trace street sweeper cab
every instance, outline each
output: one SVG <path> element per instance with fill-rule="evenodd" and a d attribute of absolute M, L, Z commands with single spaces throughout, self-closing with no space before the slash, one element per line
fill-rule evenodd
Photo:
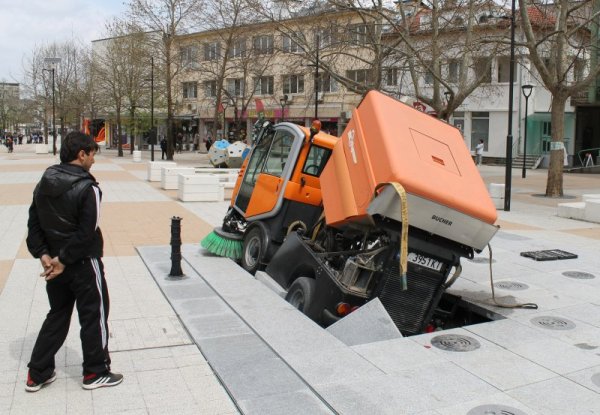
<path fill-rule="evenodd" d="M 460 274 L 460 258 L 473 258 L 473 252 L 484 248 L 496 232 L 496 210 L 459 131 L 453 127 L 376 91 L 370 91 L 353 113 L 351 121 L 339 139 L 320 131 L 318 121 L 309 129 L 288 123 L 262 125 L 250 155 L 242 167 L 223 226 L 202 241 L 203 246 L 214 253 L 239 259 L 242 266 L 252 274 L 261 268 L 287 292 L 287 300 L 317 322 L 326 327 L 377 296 L 402 334 L 414 334 L 448 326 L 453 307 L 440 307 L 440 301 L 446 290 Z"/>

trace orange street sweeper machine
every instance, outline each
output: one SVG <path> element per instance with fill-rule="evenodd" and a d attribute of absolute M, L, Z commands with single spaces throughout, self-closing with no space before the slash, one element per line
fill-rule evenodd
<path fill-rule="evenodd" d="M 230 207 L 222 226 L 201 242 L 209 251 L 239 259 L 242 266 L 252 273 L 262 269 L 287 291 L 286 299 L 322 326 L 331 324 L 377 296 L 402 333 L 408 335 L 453 326 L 452 313 L 438 307 L 446 290 L 460 274 L 460 258 L 473 258 L 473 253 L 484 248 L 496 232 L 496 210 L 459 131 L 453 127 L 376 91 L 370 91 L 354 111 L 350 122 L 339 139 L 319 131 L 318 121 L 309 129 L 288 123 L 262 125 L 251 153 L 241 169 Z"/>

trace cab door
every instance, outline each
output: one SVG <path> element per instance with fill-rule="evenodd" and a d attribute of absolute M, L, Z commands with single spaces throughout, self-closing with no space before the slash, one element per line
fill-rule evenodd
<path fill-rule="evenodd" d="M 255 217 L 260 218 L 274 216 L 281 205 L 283 192 L 289 179 L 304 140 L 304 135 L 299 128 L 289 125 L 280 125 L 263 135 L 251 154 L 234 206 L 247 218 Z"/>

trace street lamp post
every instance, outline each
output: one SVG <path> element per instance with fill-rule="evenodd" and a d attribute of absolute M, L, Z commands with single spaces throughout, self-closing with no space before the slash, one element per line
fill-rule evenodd
<path fill-rule="evenodd" d="M 512 146 L 513 142 L 512 129 L 513 103 L 513 96 L 515 56 L 515 0 L 511 0 L 511 4 L 510 27 L 511 25 L 510 40 L 510 57 L 509 80 L 508 126 L 508 129 L 506 141 L 506 155 L 505 178 L 505 190 L 504 211 L 510 211 L 511 195 L 512 165 Z"/>
<path fill-rule="evenodd" d="M 525 98 L 525 116 L 524 137 L 524 141 L 523 148 L 524 154 L 522 170 L 522 178 L 526 178 L 526 170 L 527 148 L 527 131 L 528 109 L 528 100 L 531 95 L 533 89 L 533 85 L 525 84 L 527 85 L 522 85 L 521 89 L 523 94 Z"/>
<path fill-rule="evenodd" d="M 281 110 L 281 121 L 279 122 L 283 122 L 284 120 L 284 113 L 285 107 L 288 103 L 288 95 L 284 93 L 283 97 L 280 98 Z"/>
<path fill-rule="evenodd" d="M 51 72 L 52 84 L 52 125 L 53 147 L 53 155 L 56 155 L 56 138 L 55 115 L 55 65 L 59 64 L 61 60 L 60 58 L 45 58 L 44 62 L 53 66 L 49 69 L 41 69 L 44 71 Z"/>
<path fill-rule="evenodd" d="M 151 161 L 154 161 L 154 143 L 158 137 L 157 133 L 154 129 L 154 60 L 151 56 L 151 112 L 150 116 L 151 126 Z"/>
<path fill-rule="evenodd" d="M 314 83 L 315 105 L 315 112 L 314 116 L 315 120 L 318 119 L 318 108 L 319 76 L 319 54 L 320 42 L 320 38 L 319 34 L 316 34 L 315 41 L 316 45 L 315 46 L 316 51 L 315 60 L 315 76 Z"/>

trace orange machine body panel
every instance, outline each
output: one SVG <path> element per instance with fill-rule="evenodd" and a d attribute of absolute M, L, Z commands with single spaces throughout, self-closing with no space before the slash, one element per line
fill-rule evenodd
<path fill-rule="evenodd" d="M 263 173 L 259 175 L 257 180 L 245 214 L 246 217 L 250 217 L 273 210 L 278 200 L 283 182 L 281 178 Z"/>
<path fill-rule="evenodd" d="M 367 215 L 367 209 L 378 184 L 389 182 L 400 182 L 408 193 L 429 200 L 490 224 L 496 221 L 497 213 L 483 181 L 458 129 L 376 91 L 370 91 L 354 112 L 351 120 L 334 148 L 332 157 L 321 175 L 321 185 L 326 218 L 329 225 L 342 224 L 349 221 L 359 221 Z"/>
<path fill-rule="evenodd" d="M 289 181 L 264 173 L 259 174 L 247 208 L 243 217 L 250 218 L 270 212 L 276 208 L 278 200 L 282 198 L 319 207 L 322 203 L 321 181 L 319 177 L 309 174 L 303 173 L 303 167 L 308 157 L 311 146 L 310 139 L 310 129 L 298 126 L 303 135 L 301 138 L 303 145 L 296 159 L 287 161 L 294 166 Z M 332 150 L 338 138 L 320 131 L 313 139 L 312 145 L 316 145 L 327 149 Z M 244 161 L 233 190 L 231 205 L 234 206 L 250 157 L 247 157 Z"/>

